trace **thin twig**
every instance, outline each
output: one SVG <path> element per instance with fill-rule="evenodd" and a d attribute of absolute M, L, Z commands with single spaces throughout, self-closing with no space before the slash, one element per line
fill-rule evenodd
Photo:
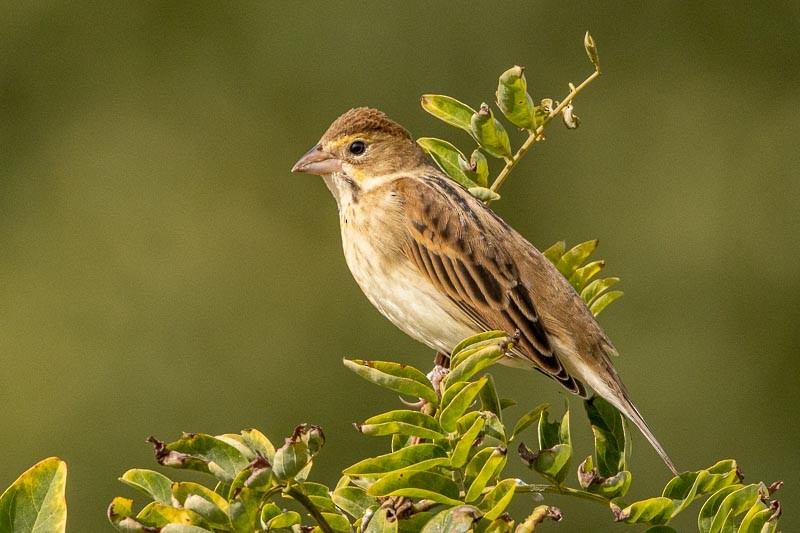
<path fill-rule="evenodd" d="M 510 160 L 507 160 L 506 164 L 492 184 L 489 190 L 496 192 L 500 187 L 513 169 L 528 150 L 532 147 L 535 142 L 541 140 L 545 127 L 556 117 L 562 112 L 565 107 L 571 103 L 578 94 L 600 75 L 600 71 L 596 70 L 578 86 L 573 88 L 565 98 L 544 120 L 541 125 L 534 130 L 529 130 L 529 135 L 523 144 Z"/>
<path fill-rule="evenodd" d="M 572 496 L 597 503 L 607 506 L 609 501 L 601 496 L 584 491 L 567 487 L 561 487 L 553 485 L 526 485 L 518 485 L 515 490 L 516 493 L 530 492 L 533 493 L 540 493 L 559 494 Z"/>

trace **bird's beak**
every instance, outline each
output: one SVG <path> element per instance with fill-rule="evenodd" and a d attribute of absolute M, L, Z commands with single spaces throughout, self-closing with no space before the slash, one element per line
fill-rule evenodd
<path fill-rule="evenodd" d="M 321 144 L 317 144 L 301 157 L 293 167 L 292 172 L 324 175 L 342 171 L 342 162 L 327 151 L 323 150 Z"/>

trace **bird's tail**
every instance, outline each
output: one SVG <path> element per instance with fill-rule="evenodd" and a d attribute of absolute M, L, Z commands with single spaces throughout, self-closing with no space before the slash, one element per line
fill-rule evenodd
<path fill-rule="evenodd" d="M 639 411 L 630 399 L 626 391 L 620 385 L 620 390 L 616 391 L 608 391 L 610 394 L 600 394 L 604 397 L 622 413 L 637 427 L 659 455 L 674 475 L 679 475 L 678 470 L 660 443 L 650 429 Z"/>

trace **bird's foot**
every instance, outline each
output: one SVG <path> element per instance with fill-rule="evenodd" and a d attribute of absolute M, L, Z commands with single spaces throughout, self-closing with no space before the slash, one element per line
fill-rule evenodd
<path fill-rule="evenodd" d="M 441 352 L 437 352 L 435 356 L 434 361 L 435 366 L 444 368 L 445 369 L 449 369 L 450 365 L 450 356 Z"/>
<path fill-rule="evenodd" d="M 400 401 L 406 406 L 411 408 L 416 409 L 422 410 L 428 402 L 424 399 L 420 399 L 416 402 L 412 402 L 408 401 L 401 397 L 400 396 Z"/>
<path fill-rule="evenodd" d="M 427 377 L 431 382 L 435 390 L 441 399 L 442 394 L 441 389 L 441 384 L 446 375 L 449 373 L 449 368 L 450 360 L 448 356 L 438 352 L 434 360 L 435 364 L 434 368 L 427 374 Z"/>

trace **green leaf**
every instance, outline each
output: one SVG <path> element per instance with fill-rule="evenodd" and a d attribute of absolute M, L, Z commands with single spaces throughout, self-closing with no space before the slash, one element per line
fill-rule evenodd
<path fill-rule="evenodd" d="M 562 444 L 533 452 L 521 443 L 518 450 L 523 460 L 533 469 L 557 485 L 561 485 L 566 477 L 568 472 L 572 453 L 570 445 Z"/>
<path fill-rule="evenodd" d="M 410 410 L 396 410 L 371 417 L 361 425 L 356 424 L 356 428 L 365 435 L 378 436 L 397 434 L 433 439 L 444 438 L 441 427 L 437 421 L 429 415 Z"/>
<path fill-rule="evenodd" d="M 487 104 L 483 103 L 478 111 L 472 115 L 471 122 L 472 133 L 483 149 L 490 155 L 497 158 L 506 159 L 510 159 L 512 155 L 509 138 L 507 133 L 502 125 L 493 115 Z"/>
<path fill-rule="evenodd" d="M 332 495 L 333 502 L 341 509 L 356 519 L 363 517 L 367 510 L 378 506 L 378 502 L 372 497 L 367 495 L 365 490 L 359 487 L 351 486 L 336 488 Z"/>
<path fill-rule="evenodd" d="M 616 522 L 635 523 L 644 523 L 656 525 L 666 524 L 672 515 L 674 507 L 672 500 L 662 497 L 657 497 L 636 502 L 623 508 L 620 507 L 625 504 L 618 499 L 610 501 L 610 506 Z"/>
<path fill-rule="evenodd" d="M 213 533 L 208 529 L 193 525 L 187 525 L 181 524 L 174 523 L 166 525 L 160 529 L 160 533 Z"/>
<path fill-rule="evenodd" d="M 416 444 L 416 438 L 405 435 L 397 434 L 393 434 L 391 441 L 391 451 L 397 451 L 401 449 Z"/>
<path fill-rule="evenodd" d="M 379 477 L 392 472 L 403 470 L 427 470 L 436 466 L 450 463 L 445 450 L 438 445 L 426 443 L 422 443 L 401 449 L 395 452 L 372 458 L 365 459 L 351 466 L 342 472 L 347 475 L 354 477 Z"/>
<path fill-rule="evenodd" d="M 502 197 L 497 193 L 488 188 L 484 187 L 473 186 L 468 188 L 468 192 L 474 197 L 479 200 L 485 203 L 498 200 Z"/>
<path fill-rule="evenodd" d="M 476 182 L 479 186 L 486 187 L 488 184 L 489 169 L 488 165 L 488 161 L 486 157 L 480 149 L 475 149 L 472 153 L 470 159 L 470 166 L 474 176 L 470 176 L 472 180 Z"/>
<path fill-rule="evenodd" d="M 565 252 L 565 241 L 562 240 L 555 243 L 541 253 L 552 263 L 557 266 L 557 264 Z"/>
<path fill-rule="evenodd" d="M 322 516 L 324 517 L 328 524 L 335 533 L 350 533 L 353 531 L 350 523 L 346 517 L 340 514 L 332 512 L 322 512 Z M 318 526 L 311 531 L 315 533 L 321 530 Z"/>
<path fill-rule="evenodd" d="M 500 446 L 507 447 L 508 441 L 505 432 L 505 427 L 496 415 L 490 412 L 483 412 L 486 419 L 483 432 L 483 444 L 490 446 Z"/>
<path fill-rule="evenodd" d="M 223 434 L 213 437 L 228 444 L 235 448 L 245 457 L 248 462 L 253 460 L 256 458 L 256 454 L 249 446 L 244 443 L 243 437 L 239 434 Z"/>
<path fill-rule="evenodd" d="M 611 303 L 620 297 L 624 294 L 622 291 L 611 291 L 603 294 L 596 298 L 589 308 L 593 315 L 597 316 Z"/>
<path fill-rule="evenodd" d="M 698 518 L 698 527 L 703 532 L 715 533 L 729 531 L 735 531 L 735 517 L 747 511 L 758 502 L 763 494 L 767 494 L 766 488 L 762 483 L 736 487 L 733 491 L 725 492 L 727 488 L 720 491 L 712 496 L 704 505 Z"/>
<path fill-rule="evenodd" d="M 598 473 L 603 477 L 613 476 L 619 472 L 627 470 L 626 449 L 629 437 L 625 420 L 618 410 L 601 397 L 594 395 L 583 403 L 594 435 Z"/>
<path fill-rule="evenodd" d="M 445 174 L 464 187 L 469 189 L 478 186 L 467 174 L 463 167 L 467 165 L 466 158 L 455 146 L 448 142 L 440 139 L 427 137 L 418 139 L 417 143 L 430 155 Z"/>
<path fill-rule="evenodd" d="M 504 410 L 510 407 L 517 405 L 517 403 L 515 400 L 508 398 L 501 398 L 500 401 L 500 406 L 502 410 Z"/>
<path fill-rule="evenodd" d="M 769 506 L 758 500 L 745 515 L 736 533 L 771 533 L 777 530 L 778 519 L 781 513 L 780 502 L 774 502 Z"/>
<path fill-rule="evenodd" d="M 309 453 L 312 457 L 319 453 L 325 442 L 325 437 L 321 427 L 317 425 L 309 425 L 305 423 L 297 427 L 295 430 L 306 445 Z"/>
<path fill-rule="evenodd" d="M 266 522 L 266 529 L 290 528 L 292 526 L 301 524 L 302 518 L 298 512 L 294 511 L 286 511 Z"/>
<path fill-rule="evenodd" d="M 246 429 L 241 432 L 242 442 L 250 448 L 255 453 L 260 454 L 265 457 L 271 462 L 273 461 L 275 453 L 275 448 L 272 442 L 262 433 L 256 429 Z"/>
<path fill-rule="evenodd" d="M 455 396 L 472 382 L 466 381 L 459 381 L 452 384 L 444 388 L 440 404 L 443 408 L 451 402 Z"/>
<path fill-rule="evenodd" d="M 0 497 L 0 530 L 16 533 L 56 533 L 65 531 L 67 510 L 65 496 L 67 464 L 54 456 L 41 461 L 26 471 L 9 486 Z"/>
<path fill-rule="evenodd" d="M 494 520 L 502 514 L 510 503 L 515 493 L 516 483 L 516 479 L 505 479 L 493 487 L 484 497 L 478 506 L 484 518 L 488 520 Z"/>
<path fill-rule="evenodd" d="M 541 523 L 548 519 L 555 521 L 559 521 L 562 519 L 562 515 L 559 509 L 555 507 L 544 505 L 536 507 L 533 512 L 523 522 L 519 524 L 515 530 L 515 533 L 532 533 L 534 530 L 536 525 Z"/>
<path fill-rule="evenodd" d="M 263 506 L 260 512 L 260 519 L 262 528 L 265 528 L 267 523 L 273 518 L 277 516 L 283 512 L 275 503 L 271 502 L 266 502 Z"/>
<path fill-rule="evenodd" d="M 600 72 L 600 66 L 599 57 L 597 51 L 596 45 L 593 38 L 587 30 L 584 39 L 584 47 L 586 51 L 587 55 L 595 68 L 596 72 Z"/>
<path fill-rule="evenodd" d="M 203 517 L 211 526 L 219 528 L 228 528 L 232 526 L 228 517 L 229 505 L 225 499 L 208 488 L 196 483 L 188 482 L 175 483 L 172 487 L 172 494 L 180 505 L 182 507 L 192 511 Z M 167 504 L 172 505 L 171 501 Z"/>
<path fill-rule="evenodd" d="M 598 279 L 591 282 L 580 292 L 582 298 L 587 305 L 591 304 L 596 298 L 610 287 L 619 282 L 619 277 L 608 277 L 610 278 Z"/>
<path fill-rule="evenodd" d="M 437 406 L 439 399 L 430 382 L 422 372 L 411 366 L 391 362 L 358 360 L 349 360 L 345 359 L 344 363 L 346 367 L 365 379 L 380 386 L 409 396 L 421 398 Z"/>
<path fill-rule="evenodd" d="M 236 496 L 229 502 L 229 515 L 234 531 L 254 531 L 261 517 L 260 508 L 263 492 L 253 490 L 243 487 L 236 492 Z"/>
<path fill-rule="evenodd" d="M 569 426 L 569 409 L 566 410 L 561 422 L 548 422 L 548 411 L 546 407 L 541 410 L 538 429 L 540 449 L 534 453 L 522 442 L 518 448 L 519 455 L 526 464 L 556 484 L 561 485 L 568 472 L 572 453 Z"/>
<path fill-rule="evenodd" d="M 171 505 L 172 491 L 171 493 L 172 481 L 161 473 L 155 471 L 144 469 L 131 469 L 126 472 L 118 480 L 142 492 L 158 502 L 167 505 Z"/>
<path fill-rule="evenodd" d="M 273 483 L 272 468 L 272 464 L 262 455 L 258 455 L 254 461 L 244 470 L 237 476 L 237 488 L 244 486 L 251 489 L 257 490 L 261 489 L 265 490 Z"/>
<path fill-rule="evenodd" d="M 604 260 L 600 260 L 589 263 L 582 267 L 576 269 L 572 276 L 569 278 L 569 282 L 578 293 L 580 293 L 592 277 L 593 277 L 601 271 L 605 264 Z"/>
<path fill-rule="evenodd" d="M 613 476 L 604 478 L 598 478 L 598 482 L 589 485 L 588 492 L 600 495 L 608 499 L 612 499 L 625 496 L 629 490 L 632 480 L 632 474 L 628 471 L 621 471 Z"/>
<path fill-rule="evenodd" d="M 564 253 L 556 265 L 557 269 L 568 279 L 573 275 L 575 271 L 589 256 L 596 248 L 599 242 L 598 240 L 590 240 L 579 244 Z"/>
<path fill-rule="evenodd" d="M 506 71 L 500 76 L 496 96 L 496 103 L 507 119 L 517 127 L 530 130 L 535 127 L 533 115 L 535 105 L 527 90 L 527 84 L 523 67 L 515 66 Z"/>
<path fill-rule="evenodd" d="M 424 471 L 412 471 L 410 472 L 397 472 L 386 475 L 371 485 L 367 491 L 368 495 L 377 497 L 398 496 L 404 496 L 412 498 L 427 499 L 447 505 L 460 505 L 458 485 L 450 478 L 436 473 Z"/>
<path fill-rule="evenodd" d="M 725 460 L 717 463 L 708 469 L 692 472 L 685 472 L 671 479 L 665 487 L 662 496 L 672 499 L 675 504 L 674 516 L 683 510 L 695 500 L 703 495 L 715 492 L 727 486 L 738 484 L 741 480 L 736 462 L 732 460 Z"/>
<path fill-rule="evenodd" d="M 485 448 L 477 453 L 468 464 L 465 470 L 465 487 L 467 487 L 465 501 L 470 502 L 475 501 L 481 494 L 484 488 L 496 477 L 506 464 L 507 458 L 507 450 L 502 447 L 495 447 L 493 448 Z"/>
<path fill-rule="evenodd" d="M 549 422 L 549 406 L 545 406 L 541 411 L 538 428 L 539 444 L 542 449 L 551 447 L 560 444 L 565 444 L 570 445 L 571 443 L 569 428 L 569 410 L 565 409 L 565 413 L 560 422 Z"/>
<path fill-rule="evenodd" d="M 440 512 L 433 517 L 422 529 L 420 533 L 466 533 L 472 530 L 473 523 L 478 520 L 479 514 L 478 510 L 474 507 L 466 505 L 461 505 Z"/>
<path fill-rule="evenodd" d="M 485 376 L 488 378 L 486 385 L 480 390 L 480 397 L 483 411 L 490 411 L 497 415 L 502 422 L 502 405 L 496 389 L 493 377 L 490 373 Z"/>
<path fill-rule="evenodd" d="M 320 483 L 305 481 L 299 485 L 301 490 L 317 508 L 323 511 L 335 513 L 338 512 L 332 500 L 330 489 L 325 485 Z"/>
<path fill-rule="evenodd" d="M 131 527 L 125 527 L 128 523 L 135 522 L 133 518 L 133 500 L 131 499 L 119 497 L 115 497 L 112 501 L 107 510 L 107 516 L 111 524 L 118 530 L 127 530 Z"/>
<path fill-rule="evenodd" d="M 632 479 L 630 472 L 626 471 L 621 471 L 610 477 L 599 476 L 593 462 L 591 455 L 578 467 L 578 476 L 579 482 L 582 488 L 590 493 L 599 495 L 609 500 L 625 496 L 630 487 Z"/>
<path fill-rule="evenodd" d="M 272 467 L 273 474 L 278 480 L 285 481 L 296 477 L 308 463 L 310 459 L 307 446 L 302 440 L 287 439 L 285 444 L 276 451 Z"/>
<path fill-rule="evenodd" d="M 136 520 L 149 527 L 161 527 L 170 524 L 192 525 L 197 526 L 205 526 L 206 522 L 201 516 L 190 510 L 178 508 L 156 502 L 151 502 L 140 511 L 136 516 Z"/>
<path fill-rule="evenodd" d="M 421 97 L 421 105 L 427 112 L 449 124 L 462 129 L 466 131 L 472 135 L 471 124 L 471 118 L 476 111 L 469 106 L 451 97 L 443 95 L 426 94 Z"/>
<path fill-rule="evenodd" d="M 184 434 L 179 440 L 166 445 L 162 442 L 155 439 L 151 439 L 155 447 L 156 458 L 160 465 L 181 469 L 188 469 L 211 474 L 221 481 L 230 483 L 249 463 L 248 459 L 234 446 L 209 435 L 201 434 Z"/>
<path fill-rule="evenodd" d="M 513 441 L 516 436 L 533 424 L 539 422 L 542 412 L 546 410 L 550 407 L 550 404 L 541 404 L 524 415 L 519 419 L 512 432 L 509 442 Z"/>
<path fill-rule="evenodd" d="M 451 353 L 451 361 L 450 368 L 453 369 L 465 358 L 464 353 L 469 350 L 470 355 L 474 350 L 481 347 L 492 345 L 504 346 L 512 340 L 507 333 L 497 330 L 478 333 L 463 340 L 455 347 Z"/>
<path fill-rule="evenodd" d="M 740 484 L 735 484 L 723 488 L 711 495 L 703 505 L 698 516 L 698 528 L 701 533 L 705 533 L 709 532 L 713 521 L 717 511 L 726 497 L 744 486 Z"/>
<path fill-rule="evenodd" d="M 443 396 L 443 403 L 444 407 L 439 418 L 439 422 L 443 430 L 449 433 L 455 432 L 457 427 L 457 421 L 475 401 L 481 390 L 489 379 L 485 376 L 477 381 L 469 383 L 458 392 L 445 404 Z"/>
<path fill-rule="evenodd" d="M 465 381 L 493 364 L 506 357 L 506 348 L 495 345 L 490 345 L 477 349 L 469 355 L 458 361 L 458 365 L 451 369 L 450 373 L 445 377 L 445 387 L 449 386 L 459 381 Z"/>
<path fill-rule="evenodd" d="M 366 528 L 363 533 L 394 533 L 398 531 L 399 520 L 394 519 L 390 520 L 387 516 L 388 509 L 384 508 L 380 508 L 371 518 Z"/>
<path fill-rule="evenodd" d="M 454 468 L 460 468 L 464 466 L 477 438 L 484 426 L 486 418 L 479 414 L 465 431 L 462 429 L 463 434 L 456 444 L 450 457 L 451 465 Z M 459 426 L 462 426 L 462 422 L 464 418 L 459 421 Z"/>

